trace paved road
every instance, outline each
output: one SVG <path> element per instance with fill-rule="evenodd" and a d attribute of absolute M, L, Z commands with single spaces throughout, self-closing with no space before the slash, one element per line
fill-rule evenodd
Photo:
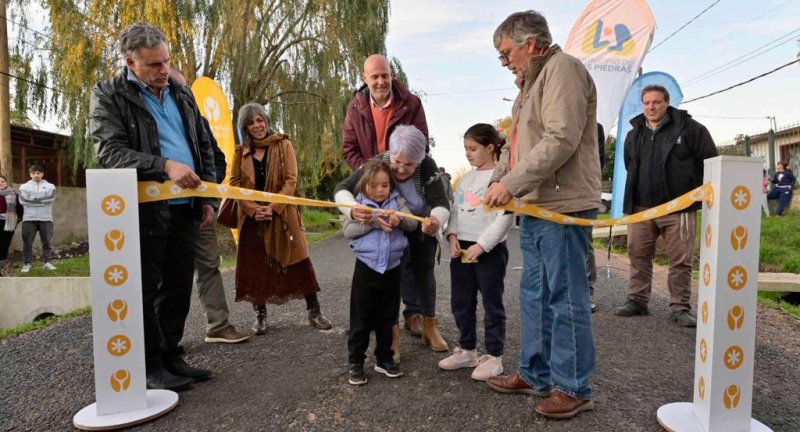
<path fill-rule="evenodd" d="M 325 314 L 336 324 L 333 331 L 316 331 L 307 324 L 303 301 L 269 308 L 269 333 L 242 345 L 227 346 L 203 343 L 204 318 L 196 300 L 193 304 L 184 341 L 192 364 L 214 369 L 218 377 L 181 394 L 180 405 L 167 416 L 138 428 L 149 431 L 248 431 L 252 430 L 387 431 L 431 430 L 440 431 L 513 430 L 562 431 L 660 431 L 655 415 L 657 408 L 666 403 L 691 400 L 695 333 L 666 323 L 667 303 L 662 293 L 654 296 L 651 317 L 622 319 L 613 316 L 610 309 L 624 298 L 625 270 L 613 270 L 608 280 L 603 269 L 596 297 L 600 311 L 593 316 L 599 364 L 594 380 L 596 409 L 570 421 L 548 421 L 534 414 L 535 397 L 497 394 L 484 384 L 470 380 L 468 371 L 442 372 L 435 365 L 444 355 L 425 350 L 419 339 L 403 334 L 402 345 L 404 377 L 392 380 L 371 372 L 367 386 L 351 387 L 346 380 L 346 329 L 350 279 L 353 261 L 344 240 L 338 236 L 313 246 L 312 255 L 322 287 L 321 300 Z M 69 430 L 73 414 L 94 401 L 90 318 L 84 317 L 60 325 L 0 342 L 0 430 L 26 431 Z M 800 325 L 774 311 L 763 310 L 759 318 L 753 415 L 777 431 L 797 430 L 800 419 L 800 386 L 800 344 L 796 335 Z M 510 269 L 505 296 L 508 318 L 506 370 L 515 369 L 519 351 L 518 288 L 520 271 Z M 445 338 L 452 344 L 458 333 L 449 312 L 449 270 L 445 264 L 437 268 L 438 308 Z M 238 325 L 249 326 L 253 313 L 248 304 L 232 304 L 232 321 Z M 521 265 L 516 230 L 509 240 L 512 268 Z M 226 286 L 231 290 L 233 273 L 225 272 Z"/>

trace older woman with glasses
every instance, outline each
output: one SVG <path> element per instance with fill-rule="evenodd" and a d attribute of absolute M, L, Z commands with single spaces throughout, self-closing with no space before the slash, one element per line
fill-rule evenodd
<path fill-rule="evenodd" d="M 389 163 L 394 181 L 400 194 L 404 197 L 411 212 L 418 216 L 430 218 L 430 224 L 422 224 L 418 230 L 408 234 L 409 248 L 404 256 L 403 271 L 412 273 L 416 284 L 423 317 L 422 341 L 434 351 L 440 352 L 447 351 L 448 347 L 438 329 L 435 314 L 436 286 L 434 274 L 435 255 L 438 245 L 436 234 L 440 231 L 443 222 L 449 219 L 449 201 L 436 163 L 426 152 L 427 140 L 421 131 L 415 127 L 402 125 L 395 128 L 389 139 L 389 151 L 379 154 L 375 158 Z M 360 169 L 335 188 L 335 199 L 337 203 L 355 203 L 354 194 L 358 182 L 361 176 Z M 373 216 L 369 209 L 344 207 L 339 208 L 346 217 L 356 222 L 369 223 Z M 399 326 L 395 325 L 393 332 L 393 347 L 395 360 L 399 361 Z"/>

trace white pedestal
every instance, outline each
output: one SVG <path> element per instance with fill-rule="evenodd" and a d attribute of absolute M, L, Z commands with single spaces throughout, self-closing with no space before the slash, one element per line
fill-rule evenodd
<path fill-rule="evenodd" d="M 147 390 L 147 407 L 144 409 L 123 412 L 102 416 L 97 416 L 97 404 L 94 403 L 80 410 L 73 418 L 73 424 L 77 429 L 94 431 L 101 430 L 114 430 L 132 426 L 150 421 L 167 413 L 173 409 L 178 403 L 178 394 L 169 390 Z"/>
<path fill-rule="evenodd" d="M 657 418 L 661 426 L 669 432 L 707 432 L 694 413 L 693 403 L 683 402 L 685 403 L 673 403 L 661 406 L 657 411 Z M 750 419 L 750 432 L 773 432 L 770 428 L 754 419 Z"/>

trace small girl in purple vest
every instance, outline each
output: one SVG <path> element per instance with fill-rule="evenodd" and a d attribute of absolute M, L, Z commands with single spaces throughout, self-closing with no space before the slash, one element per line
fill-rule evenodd
<path fill-rule="evenodd" d="M 398 227 L 406 231 L 413 231 L 419 223 L 415 220 L 403 218 L 395 214 L 387 215 L 375 211 L 371 223 L 346 220 L 343 229 L 345 237 L 351 239 L 350 247 L 357 257 L 352 282 L 350 305 L 350 320 L 348 340 L 349 361 L 349 384 L 362 385 L 367 382 L 364 366 L 370 335 L 374 330 L 376 337 L 375 351 L 376 363 L 374 370 L 392 379 L 403 375 L 398 366 L 393 360 L 392 339 L 392 328 L 396 320 L 400 299 L 401 275 L 401 258 L 408 243 L 405 235 Z M 372 159 L 362 167 L 363 174 L 357 186 L 359 192 L 355 200 L 362 206 L 411 213 L 399 193 L 393 190 L 390 167 L 385 162 Z"/>

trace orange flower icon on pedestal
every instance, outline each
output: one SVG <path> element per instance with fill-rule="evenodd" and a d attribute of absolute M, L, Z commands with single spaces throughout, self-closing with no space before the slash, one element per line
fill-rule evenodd
<path fill-rule="evenodd" d="M 705 363 L 707 358 L 708 349 L 706 340 L 705 339 L 701 339 L 699 347 L 699 355 L 702 362 Z"/>
<path fill-rule="evenodd" d="M 712 239 L 712 230 L 710 225 L 707 225 L 705 231 L 705 244 L 706 248 L 710 248 L 711 247 Z"/>
<path fill-rule="evenodd" d="M 703 325 L 708 323 L 709 313 L 709 309 L 708 302 L 704 300 L 701 310 L 701 317 Z"/>
<path fill-rule="evenodd" d="M 707 262 L 703 267 L 703 281 L 705 286 L 707 287 L 710 285 L 711 277 L 711 270 L 710 266 Z"/>
<path fill-rule="evenodd" d="M 111 375 L 110 382 L 112 389 L 116 392 L 126 391 L 130 387 L 131 379 L 130 372 L 126 370 L 120 369 L 115 372 Z"/>
<path fill-rule="evenodd" d="M 744 226 L 740 225 L 735 227 L 732 231 L 730 236 L 732 248 L 737 251 L 745 249 L 747 244 L 748 236 L 748 229 Z"/>
<path fill-rule="evenodd" d="M 702 375 L 699 379 L 698 384 L 698 393 L 700 400 L 704 399 L 706 387 L 705 386 L 705 381 Z"/>
<path fill-rule="evenodd" d="M 723 400 L 724 406 L 728 409 L 732 409 L 737 407 L 739 403 L 741 394 L 739 386 L 735 385 L 731 385 L 725 389 L 723 396 Z"/>
<path fill-rule="evenodd" d="M 126 318 L 128 310 L 128 306 L 126 302 L 120 299 L 116 299 L 110 303 L 107 307 L 107 313 L 110 319 L 115 322 L 124 320 Z"/>
<path fill-rule="evenodd" d="M 122 213 L 125 209 L 125 201 L 120 196 L 115 194 L 112 194 L 107 196 L 102 200 L 101 204 L 101 208 L 104 213 L 109 216 L 117 216 Z"/>
<path fill-rule="evenodd" d="M 730 288 L 737 291 L 745 287 L 747 280 L 747 273 L 745 269 L 741 266 L 734 266 L 728 273 L 728 277 L 727 277 Z"/>
<path fill-rule="evenodd" d="M 123 335 L 114 335 L 108 340 L 107 345 L 107 350 L 111 355 L 119 357 L 126 355 L 130 351 L 131 347 L 131 341 L 127 336 Z"/>
<path fill-rule="evenodd" d="M 124 245 L 125 237 L 124 233 L 118 229 L 113 229 L 104 235 L 104 242 L 106 247 L 108 251 L 112 252 L 121 250 Z"/>
<path fill-rule="evenodd" d="M 104 273 L 104 279 L 106 283 L 110 285 L 115 287 L 120 286 L 126 282 L 128 277 L 128 273 L 126 268 L 120 265 L 110 265 Z"/>
<path fill-rule="evenodd" d="M 738 305 L 734 305 L 729 311 L 727 317 L 728 326 L 731 331 L 738 330 L 742 328 L 744 321 L 744 309 Z"/>
<path fill-rule="evenodd" d="M 751 201 L 751 194 L 748 188 L 740 185 L 734 188 L 731 194 L 731 202 L 733 206 L 736 210 L 742 210 L 746 209 L 749 205 Z"/>
<path fill-rule="evenodd" d="M 728 369 L 734 370 L 739 368 L 743 364 L 744 358 L 744 353 L 741 347 L 734 345 L 726 350 L 723 357 L 725 365 Z"/>

